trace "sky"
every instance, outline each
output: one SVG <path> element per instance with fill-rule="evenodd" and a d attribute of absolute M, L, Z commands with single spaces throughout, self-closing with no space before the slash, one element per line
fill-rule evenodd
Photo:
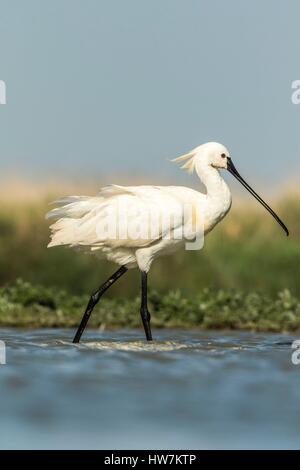
<path fill-rule="evenodd" d="M 189 181 L 169 160 L 207 141 L 219 141 L 227 146 L 237 167 L 242 174 L 265 185 L 279 184 L 285 178 L 297 178 L 300 173 L 300 144 L 299 140 L 300 106 L 291 103 L 292 82 L 300 78 L 300 34 L 299 29 L 300 1 L 278 2 L 271 0 L 206 0 L 25 0 L 0 0 L 0 80 L 5 81 L 7 103 L 0 106 L 0 147 L 1 173 L 13 172 L 29 176 L 92 177 L 101 179 L 110 174 L 128 178 L 144 175 L 154 183 L 161 181 Z"/>

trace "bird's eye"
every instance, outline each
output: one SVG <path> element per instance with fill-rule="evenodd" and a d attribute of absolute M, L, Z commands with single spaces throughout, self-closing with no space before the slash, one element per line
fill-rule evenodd
<path fill-rule="evenodd" d="M 226 154 L 224 153 L 222 153 L 221 156 L 222 158 L 226 158 Z"/>

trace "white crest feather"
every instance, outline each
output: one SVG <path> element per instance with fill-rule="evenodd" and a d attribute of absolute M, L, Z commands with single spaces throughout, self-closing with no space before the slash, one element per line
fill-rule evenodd
<path fill-rule="evenodd" d="M 192 174 L 194 170 L 195 166 L 195 162 L 194 159 L 196 152 L 197 151 L 193 150 L 192 151 L 188 153 L 171 160 L 172 162 L 176 162 L 182 163 L 180 162 L 186 161 L 180 168 L 185 170 L 190 174 Z"/>

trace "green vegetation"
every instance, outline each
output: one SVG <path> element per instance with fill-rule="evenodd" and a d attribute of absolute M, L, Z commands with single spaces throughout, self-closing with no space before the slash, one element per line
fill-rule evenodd
<path fill-rule="evenodd" d="M 288 290 L 284 290 L 273 298 L 255 293 L 244 293 L 240 291 L 220 290 L 212 290 L 205 288 L 194 296 L 187 299 L 178 289 L 162 296 L 153 290 L 150 295 L 150 306 L 152 314 L 152 323 L 154 327 L 187 328 L 197 327 L 207 329 L 242 329 L 262 331 L 293 331 L 300 330 L 300 300 L 292 296 Z M 77 327 L 88 299 L 88 296 L 76 296 L 70 295 L 63 291 L 40 286 L 33 286 L 29 283 L 18 280 L 12 285 L 1 288 L 0 293 L 0 326 L 37 327 Z M 139 297 L 133 299 L 119 300 L 103 298 L 97 306 L 90 320 L 89 326 L 106 328 L 125 327 L 140 327 L 139 308 Z"/>
<path fill-rule="evenodd" d="M 293 194 L 271 204 L 290 228 L 291 236 L 287 239 L 274 220 L 259 206 L 250 202 L 240 208 L 235 206 L 227 217 L 206 237 L 204 249 L 198 252 L 184 250 L 166 258 L 161 258 L 155 261 L 151 270 L 149 282 L 154 326 L 218 328 L 241 328 L 278 331 L 300 329 L 299 299 L 300 295 L 300 197 Z M 2 202 L 0 210 L 0 287 L 0 325 L 8 326 L 76 326 L 90 294 L 116 267 L 93 257 L 64 248 L 46 249 L 49 236 L 48 222 L 43 218 L 48 209 L 48 200 L 55 199 L 56 195 L 39 195 L 38 202 L 32 201 Z M 109 291 L 91 318 L 90 326 L 104 325 L 108 327 L 127 326 L 139 326 L 139 276 L 137 270 L 131 270 L 119 280 Z M 60 194 L 69 193 L 60 189 Z M 23 278 L 26 282 L 16 281 Z"/>

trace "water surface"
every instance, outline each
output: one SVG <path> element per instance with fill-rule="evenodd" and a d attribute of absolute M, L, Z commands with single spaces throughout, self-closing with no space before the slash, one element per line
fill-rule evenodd
<path fill-rule="evenodd" d="M 99 331 L 87 330 L 81 345 L 71 345 L 73 331 L 61 329 L 24 331 L 11 329 L 1 329 L 0 337 L 7 345 L 7 364 L 0 366 L 0 382 L 1 390 L 0 413 L 1 419 L 0 448 L 83 448 L 174 448 L 300 448 L 300 367 L 291 363 L 291 343 L 295 339 L 292 335 L 213 332 L 166 330 L 155 331 L 156 342 L 146 344 L 139 330 Z"/>

